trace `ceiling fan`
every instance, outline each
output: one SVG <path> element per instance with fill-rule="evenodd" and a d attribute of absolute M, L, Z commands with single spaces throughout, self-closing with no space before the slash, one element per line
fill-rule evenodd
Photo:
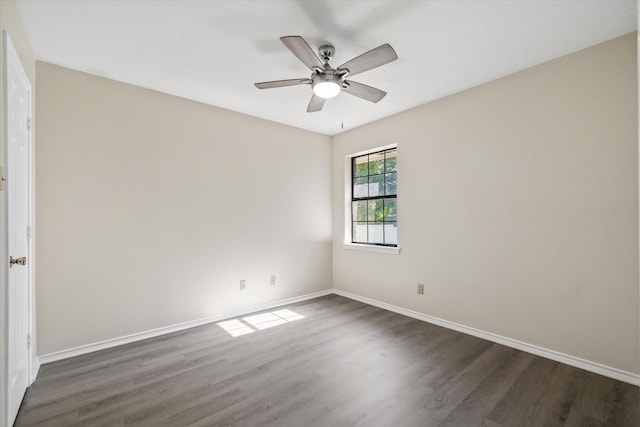
<path fill-rule="evenodd" d="M 343 90 L 347 93 L 371 102 L 377 103 L 386 95 L 385 91 L 357 82 L 346 80 L 346 76 L 352 76 L 381 66 L 397 59 L 397 54 L 389 44 L 384 44 L 346 62 L 336 68 L 332 68 L 328 63 L 333 57 L 335 50 L 332 45 L 323 45 L 318 48 L 319 57 L 301 36 L 285 36 L 280 38 L 287 48 L 312 71 L 311 77 L 254 83 L 257 88 L 262 89 L 308 84 L 312 86 L 313 94 L 307 108 L 307 112 L 321 111 L 327 99 L 335 97 Z"/>

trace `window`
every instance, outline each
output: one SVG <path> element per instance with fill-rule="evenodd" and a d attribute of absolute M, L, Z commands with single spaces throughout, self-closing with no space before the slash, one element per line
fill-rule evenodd
<path fill-rule="evenodd" d="M 397 247 L 397 165 L 396 161 L 397 147 L 385 150 L 353 157 L 351 161 L 351 242 L 355 243 Z"/>

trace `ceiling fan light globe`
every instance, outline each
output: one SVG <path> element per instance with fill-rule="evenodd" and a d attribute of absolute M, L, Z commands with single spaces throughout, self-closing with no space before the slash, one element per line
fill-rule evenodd
<path fill-rule="evenodd" d="M 313 86 L 313 90 L 315 94 L 319 97 L 327 99 L 332 98 L 336 96 L 340 93 L 341 89 L 340 85 L 338 83 L 331 81 L 322 81 L 317 83 Z"/>

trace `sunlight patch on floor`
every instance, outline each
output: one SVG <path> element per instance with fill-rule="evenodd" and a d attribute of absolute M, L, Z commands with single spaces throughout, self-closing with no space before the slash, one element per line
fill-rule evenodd
<path fill-rule="evenodd" d="M 217 323 L 217 325 L 223 329 L 233 337 L 235 337 L 247 334 L 254 332 L 254 330 L 250 327 L 238 319 L 229 320 Z"/>
<path fill-rule="evenodd" d="M 248 316 L 241 318 L 228 320 L 216 323 L 219 326 L 233 337 L 236 337 L 252 333 L 261 330 L 288 323 L 305 317 L 289 309 L 284 309 L 271 312 Z"/>

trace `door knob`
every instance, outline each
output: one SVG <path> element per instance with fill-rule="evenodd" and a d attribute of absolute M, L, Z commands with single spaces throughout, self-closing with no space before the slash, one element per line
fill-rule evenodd
<path fill-rule="evenodd" d="M 14 259 L 11 255 L 10 258 L 10 266 L 11 268 L 14 264 L 21 265 L 26 265 L 26 257 L 20 257 L 16 259 Z"/>

